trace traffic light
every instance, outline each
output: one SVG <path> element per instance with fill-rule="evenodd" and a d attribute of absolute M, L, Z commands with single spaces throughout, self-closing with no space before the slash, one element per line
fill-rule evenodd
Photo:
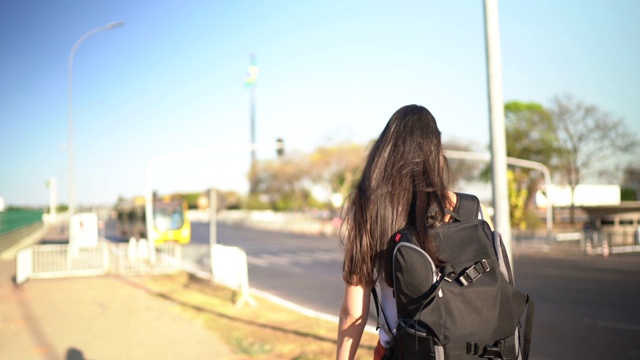
<path fill-rule="evenodd" d="M 284 142 L 282 138 L 277 138 L 276 141 L 276 153 L 279 159 L 280 158 L 284 155 Z"/>

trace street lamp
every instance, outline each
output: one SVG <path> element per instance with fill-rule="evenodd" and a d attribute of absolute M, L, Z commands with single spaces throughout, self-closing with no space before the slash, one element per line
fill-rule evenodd
<path fill-rule="evenodd" d="M 72 74 L 73 60 L 77 49 L 82 42 L 91 36 L 102 31 L 114 29 L 125 25 L 125 21 L 116 21 L 93 29 L 87 32 L 77 40 L 71 50 L 68 61 L 68 138 L 67 142 L 68 158 L 68 217 L 68 232 L 70 244 L 72 242 L 71 233 L 71 221 L 76 209 L 75 200 L 73 174 L 73 121 L 72 98 Z"/>

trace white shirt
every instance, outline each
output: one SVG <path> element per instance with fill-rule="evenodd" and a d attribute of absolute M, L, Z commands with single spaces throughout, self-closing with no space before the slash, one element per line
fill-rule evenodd
<path fill-rule="evenodd" d="M 391 340 L 391 331 L 395 329 L 387 329 L 387 321 L 392 328 L 395 328 L 397 321 L 397 312 L 395 299 L 393 295 L 393 289 L 387 285 L 381 276 L 376 283 L 376 290 L 378 293 L 380 299 L 382 310 L 380 313 L 380 317 L 379 321 L 380 323 L 379 336 L 381 344 L 385 347 L 389 347 Z M 386 314 L 386 321 L 385 322 L 385 316 Z"/>

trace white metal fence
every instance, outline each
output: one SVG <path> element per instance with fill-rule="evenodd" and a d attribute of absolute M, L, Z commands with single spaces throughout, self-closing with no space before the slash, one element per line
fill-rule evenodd
<path fill-rule="evenodd" d="M 146 249 L 146 244 L 133 248 L 135 243 L 109 243 L 112 265 L 110 269 L 112 273 L 125 274 L 149 274 L 172 273 L 179 272 L 182 268 L 182 246 L 175 244 L 164 244 L 156 246 L 156 255 L 154 261 L 148 253 L 140 249 Z"/>
<path fill-rule="evenodd" d="M 613 231 L 593 231 L 589 230 L 584 232 L 584 236 L 585 248 L 587 252 L 591 251 L 598 254 L 610 254 L 636 252 L 640 252 L 640 231 L 627 231 L 623 230 Z"/>
<path fill-rule="evenodd" d="M 31 246 L 19 251 L 16 258 L 16 282 L 20 284 L 30 278 L 53 278 L 104 275 L 108 273 L 129 274 L 150 274 L 175 273 L 182 269 L 182 250 L 180 245 L 174 244 L 166 244 L 157 246 L 154 260 L 148 252 L 142 251 L 145 247 L 129 243 L 114 244 L 105 240 L 100 240 L 97 246 L 92 248 L 75 248 L 67 244 L 44 244 Z"/>
<path fill-rule="evenodd" d="M 544 244 L 552 246 L 558 246 L 565 249 L 573 248 L 577 251 L 581 251 L 590 255 L 604 255 L 637 252 L 640 252 L 640 230 L 608 230 L 604 231 L 588 230 L 572 232 L 556 233 L 551 237 L 540 231 L 524 231 L 514 230 L 512 234 L 512 240 L 522 244 Z"/>

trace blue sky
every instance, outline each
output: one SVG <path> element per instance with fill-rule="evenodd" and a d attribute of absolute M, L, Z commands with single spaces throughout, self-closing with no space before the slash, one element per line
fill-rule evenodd
<path fill-rule="evenodd" d="M 250 142 L 250 91 L 243 86 L 252 53 L 256 54 L 260 72 L 256 89 L 256 141 L 265 143 L 283 137 L 288 150 L 310 151 L 320 144 L 345 140 L 362 142 L 376 137 L 396 108 L 411 103 L 423 104 L 434 113 L 446 140 L 457 139 L 483 150 L 489 140 L 483 1 L 147 1 L 93 0 L 89 1 L 13 0 L 0 2 L 0 195 L 8 205 L 40 205 L 49 201 L 45 181 L 52 176 L 57 179 L 60 203 L 67 202 L 67 64 L 72 46 L 87 31 L 117 20 L 126 20 L 126 26 L 92 35 L 78 47 L 73 66 L 74 180 L 79 204 L 113 204 L 118 196 L 143 195 L 145 186 L 145 168 L 153 157 L 211 147 L 239 146 Z M 640 22 L 640 1 L 545 1 L 503 1 L 499 3 L 503 74 L 504 99 L 548 103 L 554 95 L 570 94 L 624 119 L 632 131 L 640 134 Z M 216 151 L 214 155 L 157 166 L 153 172 L 154 187 L 163 194 L 178 191 L 200 191 L 212 186 L 224 189 L 247 190 L 245 175 L 249 165 L 249 153 Z M 259 158 L 274 157 L 273 151 L 259 151 Z"/>

